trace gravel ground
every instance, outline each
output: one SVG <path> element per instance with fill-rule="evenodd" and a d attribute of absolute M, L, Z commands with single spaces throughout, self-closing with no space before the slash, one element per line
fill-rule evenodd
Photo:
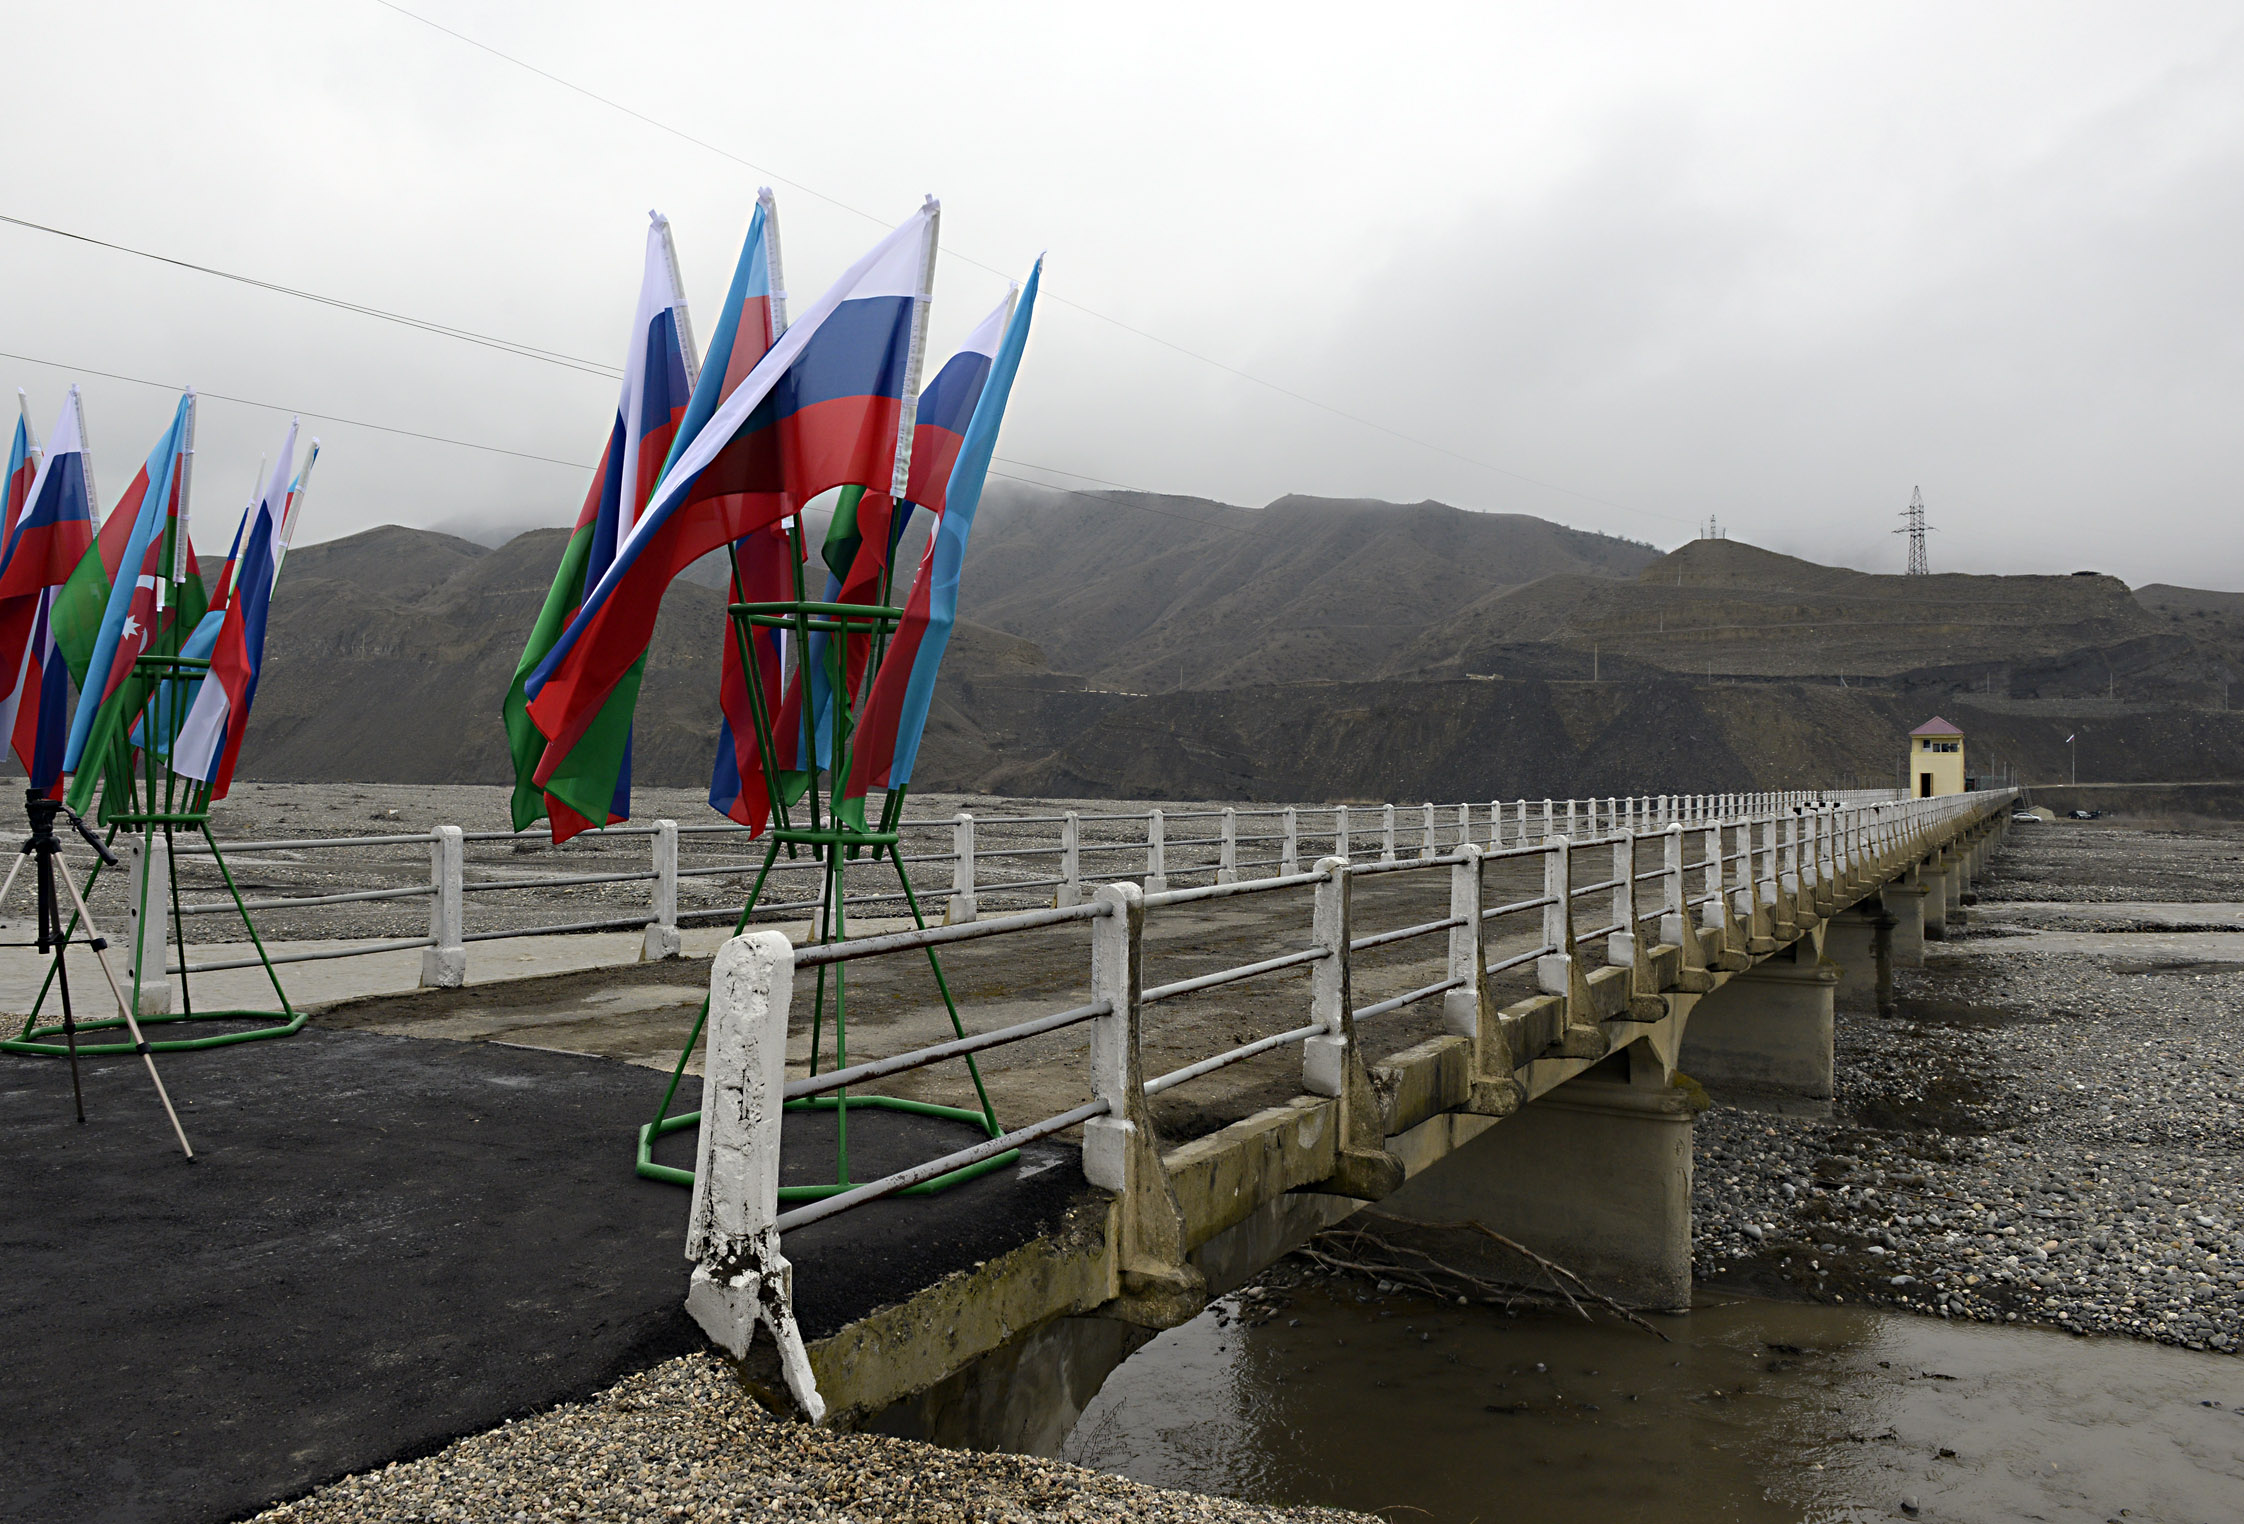
<path fill-rule="evenodd" d="M 1719 1106 L 1698 1120 L 1694 1199 L 1696 1272 L 1702 1280 L 1782 1295 L 1875 1302 L 1983 1321 L 2028 1321 L 2233 1353 L 2244 1339 L 2244 963 L 2039 951 L 2019 929 L 2078 925 L 2077 914 L 2021 915 L 2012 907 L 2000 935 L 1969 936 L 1935 950 L 1924 970 L 1896 970 L 1896 1017 L 1841 1013 L 1835 1115 L 1822 1121 Z M 2210 826 L 2189 834 L 2063 823 L 2013 831 L 1980 892 L 1984 900 L 2235 902 L 2244 886 L 2244 831 Z M 2119 918 L 2106 929 L 2171 929 Z"/>
<path fill-rule="evenodd" d="M 255 1516 L 259 1524 L 423 1524 L 427 1521 L 725 1521 L 750 1519 L 1012 1521 L 1296 1521 L 1362 1524 L 1371 1516 L 1324 1509 L 1277 1509 L 1155 1488 L 1065 1463 L 1015 1455 L 953 1451 L 888 1437 L 835 1433 L 767 1417 L 719 1358 L 694 1354 L 631 1377 L 589 1403 L 565 1406 L 462 1441 L 433 1456 L 349 1478 Z"/>

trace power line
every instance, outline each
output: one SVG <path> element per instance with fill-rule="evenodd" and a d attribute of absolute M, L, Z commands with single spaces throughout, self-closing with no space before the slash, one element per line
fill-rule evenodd
<path fill-rule="evenodd" d="M 1327 414 L 1518 482 L 1621 511 L 1676 523 L 1690 522 L 1679 516 L 1636 507 L 1513 470 L 1352 413 L 1084 305 L 1057 292 L 1047 291 L 1045 298 L 1159 346 Z M 690 133 L 389 0 L 373 0 L 379 6 L 643 124 L 884 228 L 887 220 Z M 1012 278 L 1006 270 L 946 247 L 940 254 L 1006 279 Z"/>
<path fill-rule="evenodd" d="M 618 368 L 574 356 L 282 284 L 0 213 L 0 222 L 230 281 L 533 359 L 614 378 L 622 374 Z"/>
<path fill-rule="evenodd" d="M 291 414 L 426 441 L 588 471 L 593 468 L 587 464 L 346 417 L 249 399 L 197 388 L 197 396 L 285 414 Z M 73 365 L 18 353 L 0 351 L 2 357 L 70 372 L 97 376 L 175 392 L 186 388 L 126 374 Z"/>

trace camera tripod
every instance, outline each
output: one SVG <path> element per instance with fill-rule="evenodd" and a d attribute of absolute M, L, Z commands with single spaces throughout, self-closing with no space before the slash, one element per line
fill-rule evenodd
<path fill-rule="evenodd" d="M 96 929 L 85 901 L 61 858 L 61 843 L 54 828 L 58 816 L 66 819 L 106 866 L 116 867 L 119 861 L 77 814 L 38 790 L 26 790 L 30 833 L 0 890 L 3 902 L 26 858 L 35 860 L 38 927 L 37 950 L 53 956 L 53 978 L 59 990 L 77 1120 L 85 1122 L 77 1045 L 77 1029 L 68 981 L 65 956 L 70 939 L 57 896 L 57 879 L 68 892 L 76 911 L 75 924 L 85 927 L 85 944 L 91 947 L 121 1014 L 185 1157 L 191 1163 L 194 1157 L 132 1008 L 106 958 L 107 941 Z"/>

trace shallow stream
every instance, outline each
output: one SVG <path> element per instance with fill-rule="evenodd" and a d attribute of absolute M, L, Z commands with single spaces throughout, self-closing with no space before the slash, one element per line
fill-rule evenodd
<path fill-rule="evenodd" d="M 1691 1316 L 1656 1319 L 1672 1343 L 1619 1323 L 1537 1312 L 1514 1317 L 1336 1282 L 1310 1282 L 1267 1318 L 1221 1306 L 1151 1342 L 1111 1375 L 1067 1442 L 1064 1457 L 1144 1481 L 1271 1503 L 1326 1503 L 1444 1524 L 1520 1519 L 1634 1521 L 2050 1520 L 2228 1524 L 2244 1518 L 2244 1363 L 2143 1343 L 1821 1305 L 1707 1297 Z"/>

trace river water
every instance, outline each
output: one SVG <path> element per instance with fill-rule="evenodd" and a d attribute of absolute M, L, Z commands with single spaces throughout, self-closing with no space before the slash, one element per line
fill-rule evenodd
<path fill-rule="evenodd" d="M 1516 1316 L 1313 1280 L 1264 1321 L 1219 1306 L 1148 1344 L 1111 1375 L 1067 1442 L 1065 1458 L 1156 1484 L 1274 1503 L 1322 1503 L 1447 1524 L 1517 1519 L 1647 1521 L 2033 1520 L 2232 1524 L 2244 1519 L 2244 1363 L 2145 1343 L 1820 1305 L 1707 1297 L 1690 1316 L 1655 1319 L 1672 1343 L 1621 1323 L 1539 1312 Z"/>

